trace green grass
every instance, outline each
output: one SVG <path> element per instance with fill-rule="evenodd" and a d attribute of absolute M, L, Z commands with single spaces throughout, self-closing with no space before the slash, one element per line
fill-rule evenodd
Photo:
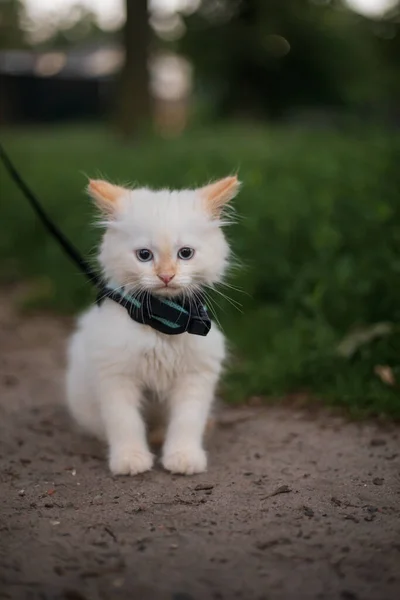
<path fill-rule="evenodd" d="M 400 383 L 400 211 L 399 136 L 378 131 L 314 132 L 295 130 L 232 127 L 188 133 L 177 141 L 153 140 L 125 147 L 102 128 L 60 127 L 7 132 L 1 138 L 19 168 L 55 220 L 85 254 L 93 257 L 98 234 L 90 225 L 93 215 L 89 200 L 83 192 L 86 176 L 105 176 L 113 181 L 176 187 L 193 186 L 238 170 L 244 185 L 235 207 L 242 218 L 228 231 L 235 251 L 244 264 L 231 281 L 246 293 L 232 293 L 232 297 L 243 304 L 242 313 L 234 310 L 229 303 L 216 295 L 220 308 L 219 317 L 232 344 L 233 357 L 224 388 L 225 397 L 236 402 L 254 395 L 277 398 L 292 392 L 305 391 L 324 401 L 346 407 L 354 414 L 383 414 L 400 417 L 400 390 L 386 385 L 373 373 L 376 365 L 389 365 Z M 3 280 L 30 279 L 36 283 L 27 302 L 71 313 L 93 299 L 88 285 L 37 221 L 23 199 L 0 166 L 1 219 L 0 256 Z M 345 357 L 336 351 L 339 343 L 359 327 L 368 339 L 356 343 L 352 355 Z M 389 334 L 367 336 L 371 327 L 383 322 L 391 323 Z"/>

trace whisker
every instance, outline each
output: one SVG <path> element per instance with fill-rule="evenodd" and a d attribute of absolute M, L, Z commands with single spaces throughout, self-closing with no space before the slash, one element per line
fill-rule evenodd
<path fill-rule="evenodd" d="M 211 314 L 217 323 L 220 329 L 223 331 L 223 328 L 217 315 L 217 313 L 214 306 L 214 301 L 223 313 L 224 312 L 221 307 L 216 300 L 211 298 L 207 291 L 203 289 L 202 292 L 206 300 L 208 306 L 210 310 Z M 195 294 L 198 300 L 200 300 L 200 298 Z"/>
<path fill-rule="evenodd" d="M 211 290 L 217 293 L 226 300 L 236 309 L 240 312 L 243 312 L 241 308 L 242 304 L 235 300 L 234 300 L 216 288 L 216 287 L 208 285 L 207 287 Z"/>
<path fill-rule="evenodd" d="M 189 295 L 189 293 L 188 292 L 188 296 L 189 312 L 189 320 L 191 319 L 192 313 L 192 309 L 190 300 Z M 184 288 L 183 291 L 183 302 L 185 305 L 186 299 L 186 293 L 187 291 L 189 292 L 189 290 L 187 290 Z"/>
<path fill-rule="evenodd" d="M 241 293 L 250 297 L 250 294 L 246 291 L 241 288 L 238 287 L 224 281 L 222 281 L 215 284 L 216 286 L 220 285 L 228 288 L 239 293 Z"/>
<path fill-rule="evenodd" d="M 113 288 L 113 291 L 119 292 L 121 290 L 126 286 L 124 285 L 122 285 L 115 288 Z M 100 296 L 99 296 L 98 300 L 100 301 L 107 297 L 107 295 L 106 293 Z"/>

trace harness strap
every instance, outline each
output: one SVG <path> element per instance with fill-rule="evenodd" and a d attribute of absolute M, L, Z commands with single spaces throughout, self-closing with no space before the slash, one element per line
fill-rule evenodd
<path fill-rule="evenodd" d="M 211 328 L 211 321 L 208 315 L 204 302 L 201 298 L 184 302 L 165 298 L 161 298 L 148 294 L 143 300 L 123 291 L 118 291 L 109 286 L 102 278 L 98 276 L 84 259 L 75 247 L 45 212 L 37 198 L 20 175 L 0 143 L 0 157 L 9 174 L 26 198 L 44 226 L 59 243 L 66 254 L 86 277 L 90 283 L 96 286 L 98 290 L 98 296 L 97 303 L 100 304 L 105 298 L 109 298 L 124 307 L 132 319 L 142 324 L 148 325 L 159 332 L 171 335 L 181 334 L 185 332 L 203 336 L 207 335 Z"/>

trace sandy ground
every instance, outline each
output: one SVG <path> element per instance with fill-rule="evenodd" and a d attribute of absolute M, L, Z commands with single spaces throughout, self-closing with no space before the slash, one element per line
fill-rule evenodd
<path fill-rule="evenodd" d="M 0 302 L 0 482 L 0 599 L 114 600 L 204 600 L 212 599 L 275 600 L 321 599 L 366 600 L 392 600 L 400 598 L 400 432 L 394 427 L 350 424 L 335 416 L 274 408 L 222 410 L 218 427 L 209 443 L 210 463 L 208 474 L 190 478 L 174 477 L 157 468 L 153 472 L 134 478 L 112 478 L 105 467 L 104 447 L 76 433 L 61 405 L 65 337 L 71 322 L 49 317 L 19 318 L 11 309 L 10 295 L 7 291 Z"/>

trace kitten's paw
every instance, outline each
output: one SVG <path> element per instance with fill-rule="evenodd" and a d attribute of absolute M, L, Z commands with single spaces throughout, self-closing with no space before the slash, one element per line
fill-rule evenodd
<path fill-rule="evenodd" d="M 109 465 L 111 472 L 115 475 L 135 475 L 149 470 L 152 468 L 154 459 L 152 454 L 147 450 L 140 451 L 133 449 L 126 448 L 117 450 L 111 451 L 109 461 Z"/>
<path fill-rule="evenodd" d="M 172 451 L 166 451 L 163 456 L 162 463 L 165 469 L 173 473 L 189 475 L 206 471 L 207 465 L 207 457 L 205 451 L 201 448 L 188 448 L 176 450 L 172 449 Z"/>

